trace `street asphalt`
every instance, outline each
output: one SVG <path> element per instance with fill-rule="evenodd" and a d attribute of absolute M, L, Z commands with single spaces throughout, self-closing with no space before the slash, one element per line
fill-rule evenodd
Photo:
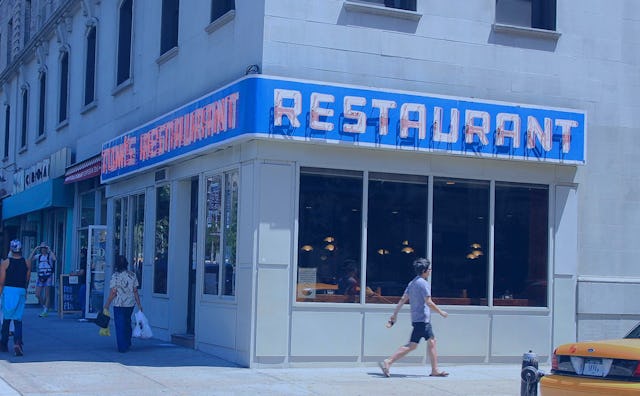
<path fill-rule="evenodd" d="M 113 323 L 110 337 L 99 336 L 96 324 L 89 322 L 79 322 L 77 315 L 67 315 L 60 319 L 55 311 L 45 318 L 38 318 L 39 308 L 27 307 L 24 318 L 24 356 L 14 357 L 12 340 L 8 341 L 10 353 L 0 353 L 0 395 L 272 395 L 408 395 L 479 396 L 520 395 L 520 364 L 441 364 L 441 368 L 449 372 L 451 376 L 444 378 L 429 377 L 427 366 L 394 364 L 390 378 L 384 377 L 375 363 L 366 366 L 346 367 L 248 369 L 196 350 L 186 348 L 156 339 L 134 339 L 132 349 L 124 354 L 116 351 Z"/>

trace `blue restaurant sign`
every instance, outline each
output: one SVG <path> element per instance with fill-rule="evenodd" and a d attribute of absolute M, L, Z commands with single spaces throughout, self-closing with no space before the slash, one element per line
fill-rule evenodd
<path fill-rule="evenodd" d="M 265 139 L 320 143 L 335 143 L 356 147 L 426 152 L 487 158 L 571 164 L 584 164 L 586 148 L 586 113 L 579 111 L 464 98 L 429 95 L 412 92 L 379 89 L 252 75 L 241 79 L 104 143 L 102 149 L 101 180 L 108 182 L 141 170 L 162 165 L 179 158 L 238 140 Z"/>

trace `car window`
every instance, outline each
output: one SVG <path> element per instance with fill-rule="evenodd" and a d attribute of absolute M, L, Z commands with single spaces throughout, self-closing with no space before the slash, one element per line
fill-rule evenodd
<path fill-rule="evenodd" d="M 630 332 L 629 333 L 625 338 L 631 338 L 640 339 L 640 323 Z"/>

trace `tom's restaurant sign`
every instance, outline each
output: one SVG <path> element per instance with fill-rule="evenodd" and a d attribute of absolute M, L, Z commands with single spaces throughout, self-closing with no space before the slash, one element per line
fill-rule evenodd
<path fill-rule="evenodd" d="M 191 154 L 242 138 L 282 139 L 318 143 L 338 143 L 357 147 L 419 151 L 489 158 L 577 164 L 585 163 L 586 141 L 586 114 L 580 111 L 462 98 L 428 95 L 412 92 L 375 89 L 255 75 L 248 76 L 104 143 L 102 147 L 101 179 L 105 182 Z"/>

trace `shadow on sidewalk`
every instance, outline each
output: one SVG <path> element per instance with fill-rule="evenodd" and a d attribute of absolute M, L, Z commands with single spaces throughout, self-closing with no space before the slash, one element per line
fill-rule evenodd
<path fill-rule="evenodd" d="M 23 318 L 23 328 L 24 356 L 16 357 L 13 353 L 13 339 L 9 340 L 9 353 L 0 353 L 0 359 L 15 363 L 78 361 L 95 362 L 115 362 L 129 366 L 173 367 L 192 366 L 221 367 L 241 367 L 235 364 L 214 356 L 157 339 L 133 339 L 131 350 L 125 353 L 118 353 L 116 346 L 114 324 L 110 323 L 111 337 L 99 336 L 99 327 L 92 322 L 78 322 L 78 315 L 67 315 L 61 319 L 56 312 L 52 312 L 45 318 L 39 318 L 40 307 L 27 306 Z"/>

